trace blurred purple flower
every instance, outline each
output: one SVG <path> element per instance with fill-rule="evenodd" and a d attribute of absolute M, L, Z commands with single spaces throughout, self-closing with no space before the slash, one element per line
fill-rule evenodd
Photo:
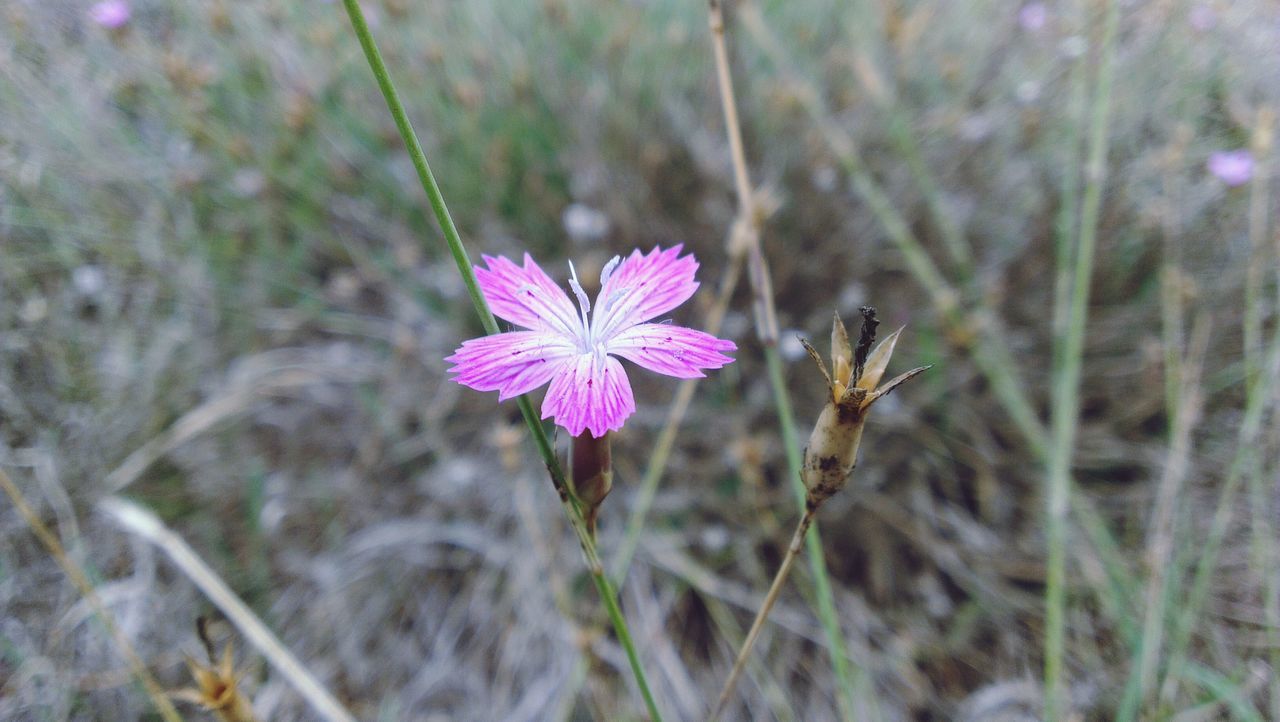
<path fill-rule="evenodd" d="M 1018 21 L 1020 26 L 1025 30 L 1031 32 L 1037 32 L 1044 28 L 1048 19 L 1048 11 L 1045 5 L 1040 2 L 1033 2 L 1025 5 L 1021 8 L 1018 14 Z"/>
<path fill-rule="evenodd" d="M 102 27 L 110 29 L 119 29 L 129 22 L 131 15 L 131 8 L 126 0 L 102 0 L 91 7 L 89 14 L 92 20 Z"/>
<path fill-rule="evenodd" d="M 1213 9 L 1207 3 L 1198 3 L 1191 8 L 1188 17 L 1188 22 L 1194 30 L 1201 32 L 1206 32 L 1214 28 L 1217 23 L 1217 18 Z"/>
<path fill-rule="evenodd" d="M 1254 167 L 1254 160 L 1249 150 L 1242 149 L 1231 151 L 1218 151 L 1211 154 L 1207 162 L 1207 169 L 1227 185 L 1232 187 L 1241 185 L 1249 181 L 1252 176 Z"/>
<path fill-rule="evenodd" d="M 467 340 L 448 358 L 455 381 L 479 391 L 498 391 L 500 402 L 551 383 L 541 408 L 543 418 L 551 418 L 576 438 L 588 430 L 597 439 L 618 428 L 636 409 L 629 378 L 615 355 L 655 372 L 679 378 L 704 377 L 703 369 L 718 369 L 734 360 L 723 353 L 737 349 L 734 343 L 694 329 L 648 321 L 672 310 L 692 296 L 699 284 L 693 280 L 698 264 L 693 255 L 680 256 L 681 245 L 668 249 L 655 248 L 648 255 L 636 250 L 625 259 L 614 257 L 601 272 L 601 286 L 595 313 L 573 269 L 569 284 L 579 304 L 576 311 L 568 295 L 525 253 L 523 268 L 503 257 L 483 257 L 487 267 L 475 268 L 479 285 L 494 314 L 525 329 Z"/>

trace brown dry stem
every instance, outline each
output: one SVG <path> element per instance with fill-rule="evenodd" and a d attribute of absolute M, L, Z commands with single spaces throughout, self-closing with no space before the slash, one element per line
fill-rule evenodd
<path fill-rule="evenodd" d="M 791 568 L 803 549 L 805 536 L 814 519 L 818 505 L 814 505 L 803 514 L 794 533 L 783 560 L 737 656 L 733 667 L 722 689 L 715 707 L 709 717 L 707 722 L 716 722 L 722 714 L 750 655 L 751 651 L 768 616 L 775 604 L 785 583 Z"/>

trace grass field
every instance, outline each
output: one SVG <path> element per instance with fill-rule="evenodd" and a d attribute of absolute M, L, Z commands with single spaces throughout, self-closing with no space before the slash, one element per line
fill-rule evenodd
<path fill-rule="evenodd" d="M 655 454 L 679 382 L 653 374 L 631 374 L 638 410 L 614 440 L 615 489 L 602 508 L 598 551 L 619 582 L 621 604 L 664 720 L 705 718 L 784 552 L 798 513 L 776 400 L 789 395 L 802 444 L 824 402 L 823 384 L 795 337 L 810 339 L 825 354 L 833 309 L 852 325 L 862 304 L 875 305 L 887 331 L 906 324 L 890 374 L 932 363 L 932 369 L 876 406 L 852 482 L 817 515 L 826 575 L 802 558 L 763 632 L 726 720 L 1280 720 L 1280 247 L 1273 140 L 1280 103 L 1280 9 L 1270 2 L 929 0 L 738 0 L 725 6 L 729 56 L 779 320 L 785 383 L 772 385 L 745 272 L 718 332 L 737 343 L 736 362 L 699 383 L 667 458 Z M 171 551 L 120 524 L 118 497 L 150 510 L 193 549 L 358 720 L 644 720 L 633 676 L 515 405 L 449 382 L 444 358 L 482 330 L 341 2 L 132 0 L 118 28 L 87 0 L 0 2 L 0 468 L 67 553 L 52 555 L 10 494 L 0 505 L 0 720 L 161 720 L 110 627 L 114 626 L 165 691 L 192 686 L 183 654 L 204 657 L 195 620 L 218 612 Z M 665 0 L 603 4 L 576 0 L 429 2 L 381 0 L 363 6 L 471 257 L 530 253 L 562 283 L 572 261 L 589 287 L 611 255 L 681 242 L 699 258 L 701 289 L 673 318 L 703 328 L 731 259 L 726 242 L 739 209 L 704 2 Z M 260 720 L 317 720 L 317 712 L 253 642 L 219 620 L 212 636 L 234 641 L 243 688 Z M 833 666 L 823 601 L 833 603 L 848 669 Z M 95 599 L 71 582 L 59 563 L 84 570 Z M 642 478 L 662 471 L 651 500 Z M 184 719 L 213 717 L 181 702 Z"/>

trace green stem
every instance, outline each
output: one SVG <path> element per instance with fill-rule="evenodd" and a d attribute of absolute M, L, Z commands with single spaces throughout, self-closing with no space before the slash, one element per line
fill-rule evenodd
<path fill-rule="evenodd" d="M 1059 268 L 1059 274 L 1070 273 L 1070 307 L 1055 332 L 1060 350 L 1055 367 L 1050 437 L 1046 468 L 1048 487 L 1047 521 L 1048 561 L 1046 596 L 1045 685 L 1045 720 L 1055 722 L 1064 714 L 1062 695 L 1066 600 L 1065 583 L 1068 511 L 1070 506 L 1071 464 L 1079 416 L 1079 389 L 1083 358 L 1084 332 L 1088 316 L 1089 287 L 1092 277 L 1097 236 L 1097 223 L 1105 177 L 1112 70 L 1111 59 L 1118 20 L 1118 4 L 1113 1 L 1108 3 L 1090 126 L 1088 159 L 1084 170 L 1086 178 L 1074 257 L 1074 268 Z M 1070 256 L 1069 250 L 1059 253 L 1060 260 Z"/>
<path fill-rule="evenodd" d="M 499 331 L 498 325 L 479 287 L 472 264 L 404 108 L 357 0 L 343 0 L 354 30 L 412 161 L 475 309 L 486 332 L 493 334 Z M 593 540 L 588 532 L 580 505 L 571 493 L 551 443 L 528 397 L 522 395 L 516 401 L 549 472 L 551 480 L 581 547 L 590 572 L 602 598 L 619 641 L 623 646 L 651 720 L 660 722 L 662 718 L 650 690 L 633 641 L 620 608 L 615 591 L 606 576 Z"/>

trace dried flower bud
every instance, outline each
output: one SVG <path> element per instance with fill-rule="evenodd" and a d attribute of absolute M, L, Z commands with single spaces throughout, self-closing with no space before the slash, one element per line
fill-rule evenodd
<path fill-rule="evenodd" d="M 864 323 L 856 350 L 851 346 L 847 332 L 838 314 L 834 316 L 831 347 L 832 362 L 830 371 L 813 346 L 802 339 L 803 345 L 818 366 L 827 383 L 829 396 L 809 439 L 801 472 L 808 492 L 807 505 L 812 510 L 844 487 L 854 467 L 867 413 L 874 402 L 929 367 L 915 368 L 879 386 L 902 330 L 897 330 L 871 351 L 877 324 L 874 307 L 863 307 Z"/>
<path fill-rule="evenodd" d="M 210 664 L 206 666 L 187 656 L 187 662 L 196 686 L 171 693 L 174 698 L 195 703 L 212 712 L 223 722 L 257 722 L 247 697 L 240 692 L 238 684 L 241 675 L 236 673 L 233 667 L 233 654 L 232 643 L 227 641 L 221 660 L 214 659 L 214 655 L 210 652 Z"/>

